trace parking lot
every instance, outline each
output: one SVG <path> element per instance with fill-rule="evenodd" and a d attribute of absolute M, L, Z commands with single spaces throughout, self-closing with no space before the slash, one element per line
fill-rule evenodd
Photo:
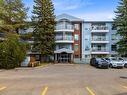
<path fill-rule="evenodd" d="M 45 67 L 29 68 L 20 68 L 12 70 L 1 70 L 0 73 L 0 95 L 127 95 L 127 70 L 126 68 L 122 69 L 98 69 L 88 65 L 76 65 L 59 64 L 55 65 L 49 65 Z"/>

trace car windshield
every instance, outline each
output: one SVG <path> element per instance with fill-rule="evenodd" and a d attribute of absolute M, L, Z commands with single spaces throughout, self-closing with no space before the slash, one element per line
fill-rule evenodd
<path fill-rule="evenodd" d="M 98 61 L 99 61 L 102 59 L 100 58 L 95 59 Z"/>
<path fill-rule="evenodd" d="M 111 59 L 108 58 L 106 58 L 104 59 L 109 61 Z"/>
<path fill-rule="evenodd" d="M 127 61 L 127 58 L 124 58 L 125 61 Z"/>
<path fill-rule="evenodd" d="M 116 61 L 118 59 L 116 58 L 111 58 L 111 60 Z"/>
<path fill-rule="evenodd" d="M 106 61 L 102 58 L 97 58 L 97 61 Z"/>
<path fill-rule="evenodd" d="M 105 61 L 105 59 L 103 58 L 100 59 L 103 61 Z"/>
<path fill-rule="evenodd" d="M 118 60 L 123 61 L 125 59 L 119 58 L 118 59 Z"/>

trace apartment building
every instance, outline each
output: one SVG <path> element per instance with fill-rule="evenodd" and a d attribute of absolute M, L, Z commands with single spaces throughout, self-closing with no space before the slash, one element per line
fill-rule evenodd
<path fill-rule="evenodd" d="M 90 58 L 93 57 L 104 57 L 113 56 L 117 56 L 117 51 L 116 53 L 117 45 L 116 46 L 117 41 L 121 38 L 115 33 L 117 32 L 114 26 L 113 25 L 113 21 L 85 21 L 82 19 L 66 14 L 62 14 L 56 17 L 56 23 L 57 21 L 55 33 L 56 34 L 55 39 L 56 47 L 54 51 L 54 61 L 57 63 L 69 63 L 73 62 L 80 63 L 88 63 Z M 20 33 L 23 34 L 28 33 L 33 31 L 32 27 L 28 29 L 26 29 L 20 30 Z"/>
<path fill-rule="evenodd" d="M 69 63 L 73 62 L 75 58 L 79 58 L 79 60 L 82 56 L 82 45 L 81 47 L 82 41 L 82 28 L 83 20 L 79 18 L 74 17 L 66 14 L 63 14 L 56 17 L 56 19 L 57 22 L 56 27 L 55 34 L 56 32 L 56 47 L 54 53 L 54 59 L 56 63 Z"/>
<path fill-rule="evenodd" d="M 113 21 L 84 21 L 83 27 L 82 38 L 83 38 L 82 41 L 82 59 L 90 59 L 92 57 L 102 57 L 115 56 L 117 55 L 116 48 L 117 50 L 117 46 L 116 44 L 120 37 L 117 35 L 116 34 L 116 29 L 113 25 Z"/>

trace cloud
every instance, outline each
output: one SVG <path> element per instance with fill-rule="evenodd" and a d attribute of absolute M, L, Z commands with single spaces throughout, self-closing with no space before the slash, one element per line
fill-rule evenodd
<path fill-rule="evenodd" d="M 86 21 L 112 21 L 115 16 L 116 15 L 112 12 L 100 12 L 96 13 L 87 13 L 75 14 L 72 15 L 76 15 L 74 16 L 82 18 Z"/>
<path fill-rule="evenodd" d="M 71 10 L 76 9 L 80 6 L 76 5 L 70 5 L 72 6 L 68 6 L 62 10 Z"/>
<path fill-rule="evenodd" d="M 62 13 L 66 13 L 71 15 L 74 16 L 82 18 L 82 19 L 91 21 L 94 20 L 100 20 L 98 21 L 105 20 L 114 20 L 112 19 L 116 16 L 115 15 L 112 8 L 111 11 L 108 7 L 109 7 L 108 5 L 106 10 L 104 9 L 106 8 L 102 9 L 104 8 L 100 9 L 96 8 L 97 6 L 97 4 L 95 3 L 98 3 L 93 1 L 95 0 L 53 0 L 53 1 L 55 8 L 55 14 L 57 15 Z M 23 0 L 26 5 L 26 6 L 30 7 L 30 9 L 28 13 L 28 15 L 30 18 L 32 14 L 31 12 L 33 8 L 33 0 Z M 114 2 L 117 0 L 112 1 Z M 116 4 L 114 7 L 115 9 Z"/>
<path fill-rule="evenodd" d="M 79 8 L 88 6 L 93 5 L 92 1 L 91 3 L 90 0 L 77 0 L 79 1 L 75 0 L 66 0 L 62 1 L 62 0 L 61 1 L 55 0 L 53 0 L 55 8 L 56 9 L 63 10 L 67 10 L 65 11 L 70 10 L 78 9 Z"/>
<path fill-rule="evenodd" d="M 57 1 L 59 0 L 54 0 L 54 3 L 57 15 L 59 12 L 59 14 L 64 12 L 65 13 L 73 15 L 77 17 L 79 17 L 86 20 L 91 21 L 95 20 L 98 21 L 103 21 L 101 20 L 105 21 L 109 21 L 114 19 L 113 18 L 115 17 L 114 11 L 113 13 L 113 10 L 103 11 L 104 10 L 94 11 L 92 10 L 88 11 L 85 9 L 92 7 L 94 6 L 92 5 L 96 5 L 92 2 L 91 1 L 93 0 L 61 0 Z M 77 11 L 78 10 L 80 11 Z"/>

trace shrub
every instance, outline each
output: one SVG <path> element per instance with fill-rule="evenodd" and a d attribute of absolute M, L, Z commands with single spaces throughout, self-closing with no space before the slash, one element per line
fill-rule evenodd
<path fill-rule="evenodd" d="M 32 33 L 26 33 L 28 34 L 24 34 L 20 35 L 20 38 L 24 40 L 28 40 L 32 39 L 33 35 Z"/>
<path fill-rule="evenodd" d="M 0 44 L 0 68 L 9 69 L 10 69 L 20 66 L 20 64 L 24 59 L 26 55 L 27 47 L 27 45 L 25 43 L 19 42 L 19 39 L 17 35 L 15 34 L 7 34 L 6 39 L 2 42 Z"/>

